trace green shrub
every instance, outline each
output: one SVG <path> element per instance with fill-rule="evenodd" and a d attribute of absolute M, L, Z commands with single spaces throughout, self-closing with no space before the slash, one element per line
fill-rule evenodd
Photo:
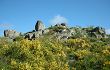
<path fill-rule="evenodd" d="M 0 69 L 3 70 L 67 70 L 71 69 L 76 70 L 109 70 L 110 68 L 110 46 L 107 44 L 109 44 L 108 39 L 99 39 L 83 38 L 69 39 L 66 41 L 64 41 L 58 40 L 54 38 L 50 38 L 50 36 L 48 35 L 44 35 L 46 36 L 39 38 L 34 39 L 36 40 L 31 40 L 20 38 L 19 40 L 19 38 L 15 41 L 14 42 L 7 40 L 9 39 L 4 38 L 0 38 Z M 73 60 L 72 62 L 69 60 Z"/>

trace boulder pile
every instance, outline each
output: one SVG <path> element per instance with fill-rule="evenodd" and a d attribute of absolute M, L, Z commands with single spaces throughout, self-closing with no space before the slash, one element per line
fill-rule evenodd
<path fill-rule="evenodd" d="M 43 22 L 39 20 L 38 20 L 35 25 L 35 29 L 32 31 L 28 32 L 23 35 L 24 38 L 28 38 L 30 40 L 37 38 L 39 38 L 39 37 L 44 35 L 47 34 L 53 36 L 51 37 L 55 37 L 60 40 L 62 40 L 60 39 L 66 40 L 70 38 L 85 37 L 89 37 L 102 38 L 106 38 L 107 36 L 104 28 L 100 27 L 87 28 L 75 27 L 70 28 L 65 24 L 67 23 L 63 23 L 57 24 L 54 26 L 48 27 L 50 28 L 45 28 Z M 8 38 L 13 39 L 19 36 L 21 36 L 20 32 L 16 32 L 15 30 L 4 30 L 4 36 L 6 37 L 10 37 Z"/>

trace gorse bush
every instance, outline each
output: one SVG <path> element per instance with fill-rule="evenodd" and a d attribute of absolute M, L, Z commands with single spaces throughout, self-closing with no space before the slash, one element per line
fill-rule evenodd
<path fill-rule="evenodd" d="M 49 69 L 51 70 L 55 69 L 57 70 L 61 70 L 65 69 L 68 70 L 68 64 L 66 58 L 67 58 L 66 55 L 63 50 L 63 46 L 60 43 L 56 42 L 49 40 L 51 41 L 46 41 L 42 42 L 42 40 L 33 40 L 31 41 L 26 39 L 22 39 L 24 40 L 12 42 L 12 44 L 11 45 L 7 43 L 5 44 L 7 45 L 4 45 L 0 44 L 0 59 L 1 57 L 0 62 L 1 62 L 0 64 L 0 68 L 6 70 L 14 70 L 12 69 L 19 70 L 46 70 L 44 69 L 49 70 Z"/>
<path fill-rule="evenodd" d="M 58 40 L 54 38 L 50 38 L 50 36 L 46 35 L 48 36 L 46 36 L 42 38 L 38 38 L 34 40 L 30 40 L 21 38 L 16 38 L 16 41 L 12 42 L 13 41 L 8 41 L 8 40 L 4 38 L 0 38 L 0 70 L 109 70 L 110 68 L 110 47 L 109 42 L 105 42 L 110 40 L 106 39 L 99 39 L 87 38 L 83 38 L 69 39 L 65 41 Z"/>

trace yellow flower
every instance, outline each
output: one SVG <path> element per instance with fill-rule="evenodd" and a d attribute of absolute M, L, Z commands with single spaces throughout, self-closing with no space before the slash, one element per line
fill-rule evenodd
<path fill-rule="evenodd" d="M 11 65 L 16 65 L 17 64 L 16 61 L 17 60 L 11 59 Z"/>
<path fill-rule="evenodd" d="M 110 55 L 110 51 L 106 49 L 107 50 L 103 50 L 102 53 L 105 55 Z"/>
<path fill-rule="evenodd" d="M 78 58 L 83 58 L 85 56 L 90 54 L 91 52 L 87 50 L 79 50 L 74 53 L 78 56 L 80 57 Z"/>
<path fill-rule="evenodd" d="M 105 63 L 104 61 L 104 65 L 110 65 L 110 61 L 106 61 Z"/>

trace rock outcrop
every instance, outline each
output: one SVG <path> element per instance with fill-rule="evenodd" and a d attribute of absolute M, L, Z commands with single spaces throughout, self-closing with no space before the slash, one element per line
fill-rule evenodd
<path fill-rule="evenodd" d="M 51 28 L 46 28 L 46 30 L 42 21 L 38 20 L 35 26 L 35 30 L 33 30 L 24 34 L 23 36 L 24 38 L 28 38 L 30 40 L 37 38 L 39 38 L 41 36 L 46 35 L 44 34 L 51 35 L 51 36 L 56 38 L 60 40 L 62 40 L 60 39 L 66 40 L 70 38 L 74 38 L 85 37 L 89 37 L 102 38 L 106 38 L 107 36 L 104 28 L 100 27 L 96 27 L 90 28 L 92 27 L 85 28 L 77 27 L 73 27 L 71 28 L 67 27 L 66 23 L 57 24 L 54 26 L 49 27 Z M 20 33 L 13 30 L 4 30 L 4 36 L 7 37 L 8 37 L 12 39 L 17 38 L 15 37 L 20 36 Z"/>
<path fill-rule="evenodd" d="M 20 36 L 20 32 L 16 32 L 15 30 L 4 30 L 4 35 L 5 37 L 9 37 L 9 38 L 13 39 L 19 36 Z"/>
<path fill-rule="evenodd" d="M 41 31 L 45 29 L 45 28 L 42 21 L 38 20 L 35 26 L 35 30 L 37 31 Z"/>
<path fill-rule="evenodd" d="M 30 32 L 25 33 L 25 38 L 27 38 L 31 40 L 32 39 L 38 38 L 38 37 L 43 35 L 43 34 L 47 32 L 47 29 L 46 31 L 44 25 L 42 21 L 38 20 L 35 26 L 35 30 L 34 30 Z"/>
<path fill-rule="evenodd" d="M 91 35 L 91 37 L 101 38 L 105 38 L 106 37 L 106 33 L 104 28 L 100 27 L 95 27 L 95 28 L 89 31 Z"/>

